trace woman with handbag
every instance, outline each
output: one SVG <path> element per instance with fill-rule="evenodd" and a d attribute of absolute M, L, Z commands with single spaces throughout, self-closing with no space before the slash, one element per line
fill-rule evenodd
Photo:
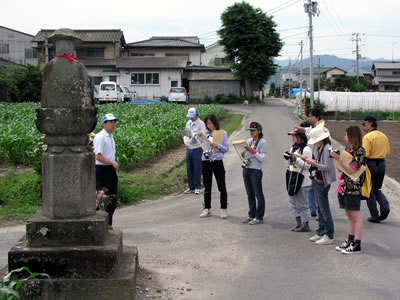
<path fill-rule="evenodd" d="M 328 245 L 334 243 L 334 225 L 329 203 L 328 195 L 331 185 L 336 179 L 336 172 L 333 160 L 330 156 L 329 146 L 330 144 L 330 134 L 328 129 L 322 126 L 318 126 L 310 130 L 310 138 L 308 143 L 316 146 L 316 160 L 308 157 L 302 156 L 303 160 L 315 167 L 315 173 L 311 172 L 312 181 L 312 185 L 318 205 L 319 226 L 314 236 L 310 238 L 310 241 L 314 242 L 318 245 Z"/>
<path fill-rule="evenodd" d="M 312 158 L 312 150 L 307 144 L 307 136 L 295 129 L 287 134 L 292 136 L 293 145 L 290 150 L 284 153 L 284 158 L 288 160 L 289 166 L 287 173 L 287 188 L 289 195 L 289 200 L 292 212 L 296 220 L 296 225 L 290 229 L 291 231 L 298 232 L 310 232 L 309 221 L 311 217 L 308 202 L 308 190 L 311 185 L 311 181 L 309 177 L 309 170 L 311 166 L 296 155 L 302 155 L 305 157 Z M 297 171 L 290 171 L 293 167 Z"/>
<path fill-rule="evenodd" d="M 347 174 L 353 174 L 358 171 L 361 167 L 366 165 L 366 154 L 365 150 L 362 146 L 362 137 L 360 128 L 357 126 L 349 126 L 346 130 L 345 140 L 347 144 L 345 151 L 346 151 L 352 155 L 352 161 L 348 164 L 344 163 L 340 155 L 334 152 L 331 153 L 332 158 L 338 161 L 340 168 L 345 172 L 342 172 L 339 178 L 338 195 L 339 204 L 340 208 L 345 209 L 345 211 L 349 221 L 349 229 L 348 238 L 341 245 L 336 247 L 336 251 L 340 251 L 344 254 L 356 254 L 361 253 L 361 242 L 363 230 L 363 222 L 360 214 L 361 192 L 366 175 L 364 171 L 354 182 Z"/>

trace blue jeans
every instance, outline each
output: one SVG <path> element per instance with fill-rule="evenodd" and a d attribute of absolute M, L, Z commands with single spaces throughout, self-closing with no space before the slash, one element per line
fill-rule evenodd
<path fill-rule="evenodd" d="M 379 203 L 381 214 L 383 210 L 389 210 L 390 208 L 389 202 L 386 197 L 381 190 L 382 187 L 386 169 L 386 164 L 385 160 L 368 160 L 367 164 L 371 174 L 372 188 L 371 192 L 370 197 L 367 201 L 368 208 L 372 217 L 379 217 L 379 212 L 377 208 L 377 202 Z"/>
<path fill-rule="evenodd" d="M 248 198 L 249 209 L 248 216 L 251 218 L 255 218 L 258 220 L 263 220 L 265 212 L 265 200 L 263 192 L 262 183 L 262 178 L 263 174 L 262 170 L 245 168 L 243 170 L 243 177 L 244 183 Z"/>
<path fill-rule="evenodd" d="M 314 189 L 315 196 L 318 205 L 318 209 L 319 227 L 316 232 L 318 236 L 328 235 L 330 239 L 334 239 L 334 225 L 332 217 L 329 203 L 328 194 L 331 185 L 324 187 L 324 183 L 317 183 L 313 181 L 312 185 Z"/>
<path fill-rule="evenodd" d="M 201 189 L 201 185 L 202 165 L 202 160 L 201 160 L 203 152 L 202 148 L 198 147 L 200 148 L 191 149 L 187 149 L 186 156 L 187 169 L 187 173 L 189 188 L 190 190 Z"/>
<path fill-rule="evenodd" d="M 311 185 L 309 189 L 308 196 L 308 200 L 309 208 L 311 212 L 317 212 L 317 208 L 318 209 L 315 197 L 315 194 L 313 186 Z"/>

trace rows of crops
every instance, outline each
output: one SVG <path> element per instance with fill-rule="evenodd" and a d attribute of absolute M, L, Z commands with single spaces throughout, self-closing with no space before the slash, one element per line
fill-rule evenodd
<path fill-rule="evenodd" d="M 180 131 L 184 126 L 187 120 L 186 116 L 188 107 L 174 104 L 157 104 L 142 106 L 123 104 L 108 104 L 98 106 L 98 120 L 106 113 L 112 113 L 121 119 L 114 134 L 117 147 L 118 160 L 122 168 L 128 169 L 164 150 L 174 145 L 180 141 L 181 137 Z M 0 164 L 15 164 L 34 165 L 41 158 L 35 150 L 40 142 L 41 134 L 34 125 L 35 110 L 40 105 L 32 103 L 12 104 L 0 103 L 0 144 Z M 219 118 L 223 118 L 226 114 L 222 106 L 216 105 L 198 105 L 202 119 L 208 114 L 213 113 Z M 99 122 L 94 133 L 99 132 L 102 128 Z"/>

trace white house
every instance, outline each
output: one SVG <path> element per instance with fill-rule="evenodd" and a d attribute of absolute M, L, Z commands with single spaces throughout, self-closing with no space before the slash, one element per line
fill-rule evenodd
<path fill-rule="evenodd" d="M 0 25 L 0 56 L 3 60 L 12 61 L 18 64 L 25 65 L 29 64 L 36 65 L 38 62 L 38 53 L 36 49 L 35 50 L 36 43 L 32 43 L 33 35 L 32 35 L 12 29 Z"/>

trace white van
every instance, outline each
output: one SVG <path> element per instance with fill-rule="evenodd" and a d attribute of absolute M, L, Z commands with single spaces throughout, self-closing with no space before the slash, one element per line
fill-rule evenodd
<path fill-rule="evenodd" d="M 108 82 L 101 82 L 99 88 L 98 95 L 98 99 L 99 103 L 118 102 L 123 102 L 123 100 L 120 86 L 116 83 L 107 81 Z"/>

